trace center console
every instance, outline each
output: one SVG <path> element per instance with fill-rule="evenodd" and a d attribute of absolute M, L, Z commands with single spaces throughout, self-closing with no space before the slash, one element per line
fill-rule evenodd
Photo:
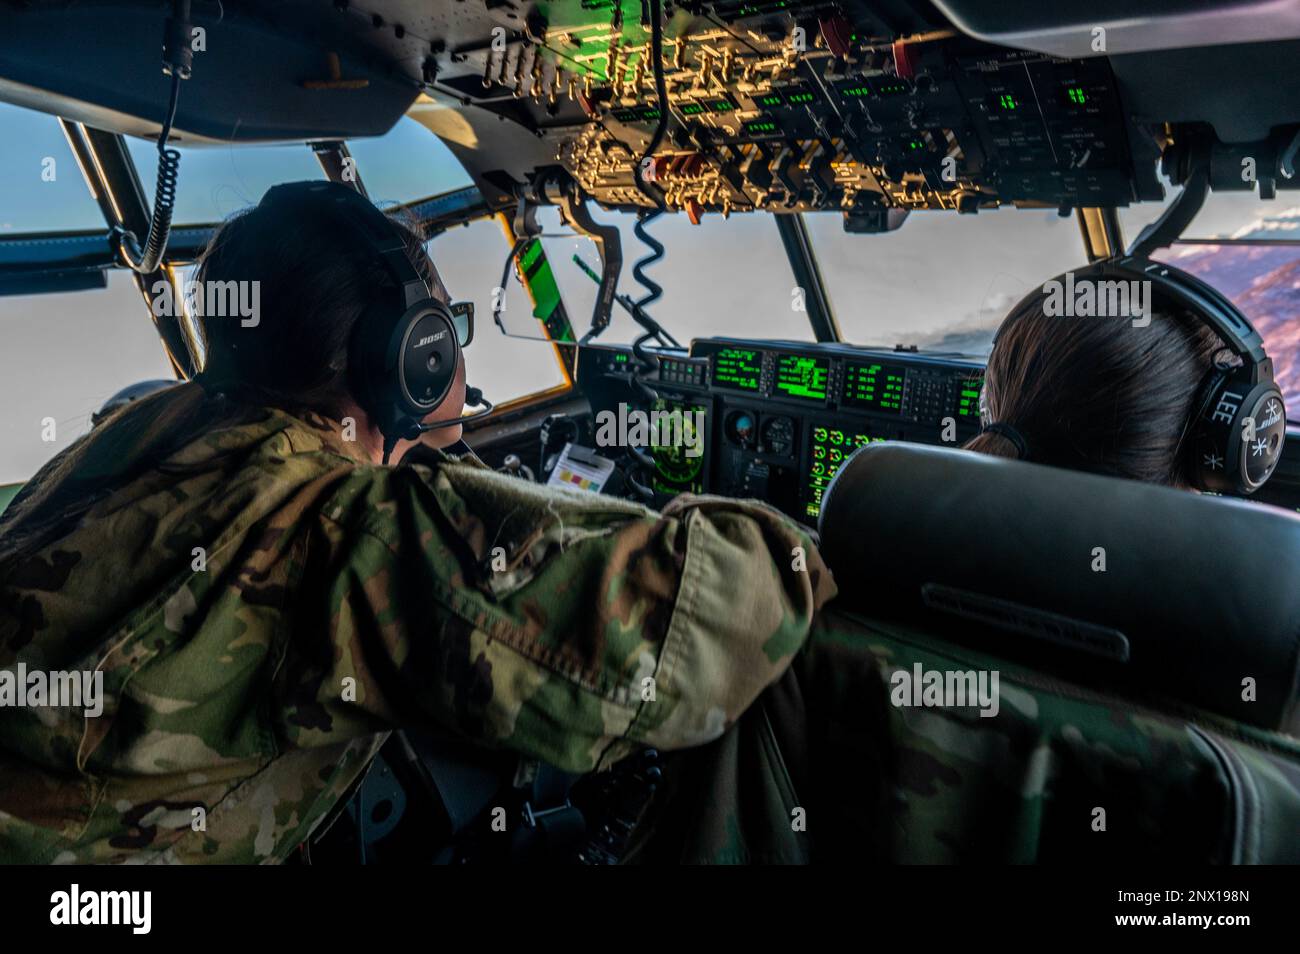
<path fill-rule="evenodd" d="M 720 338 L 694 340 L 689 351 L 655 351 L 658 368 L 649 369 L 626 347 L 590 344 L 579 351 L 578 384 L 591 402 L 594 413 L 626 414 L 630 409 L 682 420 L 702 432 L 702 439 L 666 439 L 677 432 L 665 426 L 650 443 L 655 463 L 652 486 L 660 503 L 684 491 L 763 500 L 810 526 L 817 522 L 823 493 L 846 456 L 871 441 L 895 440 L 959 446 L 978 432 L 983 363 L 973 359 L 856 347 L 848 345 Z M 655 397 L 651 402 L 633 382 L 634 377 Z"/>

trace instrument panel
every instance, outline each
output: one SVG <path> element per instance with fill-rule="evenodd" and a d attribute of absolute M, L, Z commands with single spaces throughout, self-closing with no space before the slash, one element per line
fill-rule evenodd
<path fill-rule="evenodd" d="M 656 466 L 652 484 L 658 505 L 684 491 L 763 500 L 808 525 L 816 525 L 824 492 L 844 460 L 856 449 L 872 441 L 899 440 L 959 446 L 978 432 L 983 366 L 978 360 L 832 344 L 713 338 L 694 340 L 689 351 L 654 351 L 657 368 L 644 367 L 628 347 L 587 345 L 579 351 L 578 383 L 598 416 L 603 412 L 626 418 L 630 410 L 643 410 L 654 423 L 648 443 Z M 656 396 L 649 403 L 633 379 Z"/>
<path fill-rule="evenodd" d="M 690 65 L 669 73 L 670 109 L 677 134 L 648 169 L 670 207 L 693 215 L 744 210 L 798 211 L 838 208 L 850 214 L 878 209 L 954 209 L 965 212 L 1009 202 L 1050 206 L 1124 204 L 1156 193 L 1153 168 L 1137 169 L 1129 153 L 1128 137 L 1109 67 L 1104 60 L 1067 61 L 1038 54 L 983 49 L 967 41 L 941 38 L 891 46 L 885 54 L 837 57 L 828 49 L 810 50 L 792 59 L 788 40 L 756 53 L 747 48 L 713 62 L 708 51 L 725 38 L 713 36 L 674 48 Z M 644 85 L 615 87 L 608 101 L 589 103 L 596 122 L 561 150 L 560 159 L 587 192 L 608 205 L 645 207 L 652 204 L 634 183 L 632 166 L 661 114 Z"/>
<path fill-rule="evenodd" d="M 497 26 L 495 39 L 459 45 L 438 74 L 438 83 L 461 98 L 535 133 L 554 148 L 553 157 L 589 195 L 608 208 L 651 209 L 662 204 L 697 221 L 708 212 L 841 210 L 849 231 L 886 231 L 906 210 L 945 209 L 967 212 L 1009 203 L 1042 207 L 1122 206 L 1163 196 L 1154 165 L 1160 148 L 1124 109 L 1108 58 L 1069 59 L 995 46 L 959 34 L 932 12 L 895 10 L 888 22 L 861 4 L 688 2 L 664 5 L 663 33 L 656 46 L 647 18 L 625 15 L 622 4 L 559 0 L 531 13 L 524 29 Z"/>

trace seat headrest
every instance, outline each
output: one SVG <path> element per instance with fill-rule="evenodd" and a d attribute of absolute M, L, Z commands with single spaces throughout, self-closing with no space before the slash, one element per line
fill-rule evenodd
<path fill-rule="evenodd" d="M 1300 657 L 1300 516 L 1268 506 L 946 448 L 888 442 L 868 445 L 846 461 L 825 493 L 820 521 L 823 553 L 838 582 L 842 600 L 857 609 L 911 609 L 958 632 L 964 619 L 999 645 L 980 647 L 1012 659 L 1052 646 L 1048 653 L 1079 661 L 1079 669 L 1113 674 L 1133 686 L 1262 728 L 1296 732 L 1298 661 Z M 1244 688 L 1254 679 L 1255 699 Z"/>

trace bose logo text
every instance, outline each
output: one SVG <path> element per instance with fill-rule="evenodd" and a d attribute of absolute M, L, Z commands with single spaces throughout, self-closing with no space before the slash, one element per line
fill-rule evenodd
<path fill-rule="evenodd" d="M 418 349 L 439 340 L 443 339 L 447 335 L 447 331 L 441 331 L 439 332 L 422 338 L 416 343 L 415 348 Z"/>

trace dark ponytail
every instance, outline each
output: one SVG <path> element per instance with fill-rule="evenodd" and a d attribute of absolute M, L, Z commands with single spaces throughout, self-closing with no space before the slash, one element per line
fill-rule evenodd
<path fill-rule="evenodd" d="M 1041 298 L 1023 306 L 1005 320 L 989 359 L 985 383 L 985 421 L 1005 424 L 1021 437 L 1027 453 L 1022 455 L 1012 437 L 1002 429 L 983 432 L 964 445 L 969 449 L 999 457 L 1026 457 L 1034 462 L 1154 483 L 1182 486 L 1189 482 L 1181 450 L 1192 405 L 1222 341 L 1192 315 L 1155 312 L 1146 327 L 1136 326 L 1129 317 L 1050 317 L 1044 314 Z"/>

